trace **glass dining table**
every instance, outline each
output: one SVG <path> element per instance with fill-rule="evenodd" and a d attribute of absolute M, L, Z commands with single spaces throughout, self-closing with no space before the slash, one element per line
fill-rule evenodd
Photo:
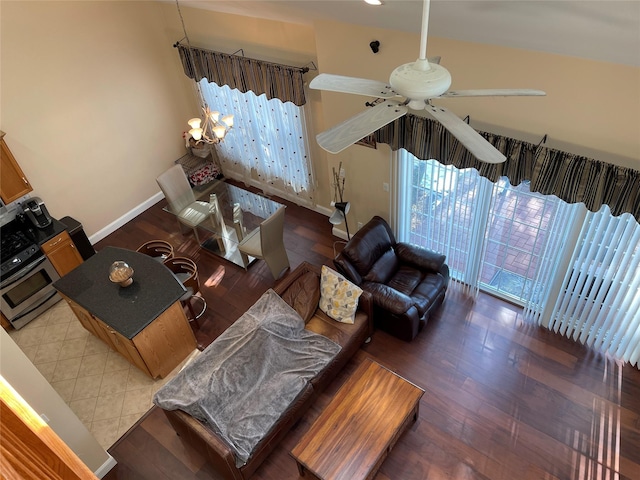
<path fill-rule="evenodd" d="M 192 188 L 193 195 L 200 209 L 204 208 L 208 214 L 197 226 L 199 231 L 198 238 L 201 248 L 207 252 L 216 255 L 244 268 L 248 266 L 256 259 L 238 251 L 238 244 L 244 238 L 260 227 L 261 223 L 275 213 L 282 204 L 260 195 L 221 180 L 215 180 L 210 183 Z M 175 215 L 168 204 L 162 209 Z"/>

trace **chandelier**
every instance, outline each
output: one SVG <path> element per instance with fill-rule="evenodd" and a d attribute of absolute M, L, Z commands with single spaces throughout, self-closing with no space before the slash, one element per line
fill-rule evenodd
<path fill-rule="evenodd" d="M 233 114 L 225 115 L 220 118 L 220 112 L 216 111 L 211 111 L 206 104 L 203 108 L 204 123 L 199 117 L 192 118 L 187 122 L 191 128 L 188 133 L 196 145 L 204 143 L 207 144 L 215 144 L 220 143 L 228 132 L 233 126 Z"/>
<path fill-rule="evenodd" d="M 229 114 L 220 118 L 220 112 L 210 110 L 207 104 L 202 107 L 204 121 L 199 117 L 192 118 L 187 122 L 191 128 L 188 132 L 182 133 L 187 147 L 201 147 L 206 144 L 208 145 L 221 143 L 228 132 L 233 126 L 233 115 Z M 178 0 L 176 0 L 176 5 L 180 19 L 191 60 L 194 69 L 196 64 L 189 38 L 186 29 Z M 199 98 L 203 99 L 202 91 L 196 77 L 194 77 L 195 84 Z"/>

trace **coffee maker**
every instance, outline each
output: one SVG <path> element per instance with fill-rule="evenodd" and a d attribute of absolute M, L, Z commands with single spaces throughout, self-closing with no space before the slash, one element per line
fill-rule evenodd
<path fill-rule="evenodd" d="M 41 229 L 49 226 L 52 222 L 51 216 L 49 214 L 47 209 L 40 197 L 32 197 L 23 203 L 23 213 L 31 222 L 34 226 Z"/>

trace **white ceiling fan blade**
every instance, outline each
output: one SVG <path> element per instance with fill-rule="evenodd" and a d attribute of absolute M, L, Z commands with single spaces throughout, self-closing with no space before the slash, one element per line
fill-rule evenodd
<path fill-rule="evenodd" d="M 479 160 L 488 163 L 501 163 L 506 161 L 506 157 L 500 152 L 477 132 L 460 118 L 448 110 L 438 106 L 427 104 L 425 110 L 429 113 L 447 129 L 451 134 L 459 140 L 461 144 L 475 156 Z"/>
<path fill-rule="evenodd" d="M 321 148 L 331 153 L 336 154 L 387 124 L 407 113 L 408 108 L 396 101 L 391 100 L 387 100 L 352 117 L 326 131 L 321 133 L 316 136 L 317 141 Z"/>
<path fill-rule="evenodd" d="M 492 96 L 545 96 L 546 94 L 544 91 L 531 89 L 473 89 L 471 90 L 463 90 L 449 91 L 441 95 L 441 97 L 469 97 Z"/>
<path fill-rule="evenodd" d="M 397 93 L 392 90 L 391 86 L 386 83 L 373 80 L 337 75 L 322 73 L 316 77 L 310 82 L 309 87 L 315 89 L 345 93 L 348 93 L 381 98 L 389 98 L 396 97 Z"/>

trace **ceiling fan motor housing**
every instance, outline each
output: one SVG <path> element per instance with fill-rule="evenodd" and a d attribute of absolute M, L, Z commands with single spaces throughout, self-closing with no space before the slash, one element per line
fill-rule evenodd
<path fill-rule="evenodd" d="M 410 100 L 409 107 L 413 109 L 424 109 L 424 100 L 440 96 L 448 90 L 451 84 L 451 74 L 443 67 L 435 63 L 422 62 L 419 60 L 415 62 L 402 65 L 396 68 L 391 74 L 389 82 L 392 87 L 396 92 Z"/>

